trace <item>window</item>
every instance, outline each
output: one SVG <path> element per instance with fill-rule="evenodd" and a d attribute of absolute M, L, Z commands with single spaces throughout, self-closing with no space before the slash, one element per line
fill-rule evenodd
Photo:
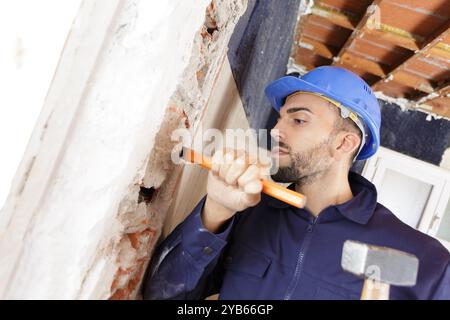
<path fill-rule="evenodd" d="M 450 171 L 385 148 L 381 147 L 377 154 L 366 162 L 362 175 L 374 183 L 378 191 L 378 202 L 388 208 L 401 220 L 412 227 L 438 239 L 450 250 Z"/>

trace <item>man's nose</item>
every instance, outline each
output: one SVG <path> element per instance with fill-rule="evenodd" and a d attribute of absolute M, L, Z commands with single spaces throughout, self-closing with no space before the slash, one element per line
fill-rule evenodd
<path fill-rule="evenodd" d="M 283 140 L 287 137 L 286 136 L 284 132 L 280 127 L 281 127 L 280 124 L 281 121 L 280 120 L 270 132 L 271 136 L 277 141 Z"/>

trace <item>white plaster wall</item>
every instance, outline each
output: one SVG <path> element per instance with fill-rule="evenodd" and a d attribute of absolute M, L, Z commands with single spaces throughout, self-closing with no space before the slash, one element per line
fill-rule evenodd
<path fill-rule="evenodd" d="M 42 114 L 33 135 L 42 139 L 32 140 L 18 173 L 26 186 L 9 198 L 0 218 L 0 298 L 74 299 L 79 298 L 108 298 L 115 267 L 114 255 L 108 255 L 112 241 L 111 236 L 120 228 L 115 221 L 121 196 L 126 194 L 135 176 L 144 170 L 148 154 L 170 98 L 189 60 L 194 36 L 203 24 L 208 0 L 187 1 L 183 0 L 158 1 L 138 0 L 120 0 L 85 1 L 68 42 L 79 41 L 80 45 L 67 47 Z M 76 84 L 76 76 L 83 77 L 79 66 L 74 70 L 80 56 L 86 55 L 87 61 L 90 46 L 94 47 L 103 44 L 98 52 L 93 52 L 96 64 L 89 70 L 88 80 L 78 92 L 71 88 L 69 80 Z M 106 20 L 95 23 L 109 24 L 105 38 L 88 37 L 93 33 L 93 19 L 101 20 L 102 14 Z M 65 108 L 69 109 L 70 118 L 51 116 L 60 112 Z M 29 194 L 33 201 L 24 203 L 24 194 Z M 63 147 L 56 153 L 54 140 Z M 39 197 L 32 194 L 40 189 L 45 189 Z M 40 167 L 50 174 L 42 177 Z M 47 161 L 52 161 L 52 168 L 44 166 Z M 113 18 L 108 22 L 109 15 Z"/>
<path fill-rule="evenodd" d="M 22 157 L 37 119 L 42 107 L 62 50 L 71 26 L 81 4 L 81 0 L 9 0 L 0 2 L 0 37 L 1 41 L 0 64 L 0 146 L 3 150 L 0 171 L 0 208 L 2 207 L 10 189 L 12 180 Z"/>

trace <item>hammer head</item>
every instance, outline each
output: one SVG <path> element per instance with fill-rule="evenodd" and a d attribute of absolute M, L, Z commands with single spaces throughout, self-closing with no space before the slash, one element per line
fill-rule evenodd
<path fill-rule="evenodd" d="M 368 278 L 384 283 L 397 286 L 414 286 L 416 283 L 419 261 L 416 256 L 397 250 L 385 247 L 375 246 L 351 240 L 347 240 L 344 244 L 341 265 L 344 270 L 354 274 L 359 277 Z"/>

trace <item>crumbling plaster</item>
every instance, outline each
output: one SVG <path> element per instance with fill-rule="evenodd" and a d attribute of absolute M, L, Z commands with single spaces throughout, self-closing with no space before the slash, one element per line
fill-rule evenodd
<path fill-rule="evenodd" d="M 190 2 L 179 0 L 157 2 L 142 0 L 118 0 L 105 2 L 85 1 L 69 37 L 44 107 L 15 180 L 13 188 L 0 218 L 0 253 L 3 257 L 0 269 L 0 297 L 12 299 L 126 299 L 135 297 L 152 248 L 161 231 L 161 222 L 170 203 L 181 169 L 165 162 L 171 146 L 167 136 L 171 130 L 183 125 L 195 129 L 201 117 L 219 68 L 225 56 L 228 41 L 235 24 L 245 9 L 245 1 L 213 1 L 213 6 L 206 0 Z M 158 189 L 152 202 L 139 201 L 139 189 L 143 187 Z M 217 30 L 204 26 L 206 7 L 217 24 Z M 92 31 L 95 26 L 103 31 Z"/>

